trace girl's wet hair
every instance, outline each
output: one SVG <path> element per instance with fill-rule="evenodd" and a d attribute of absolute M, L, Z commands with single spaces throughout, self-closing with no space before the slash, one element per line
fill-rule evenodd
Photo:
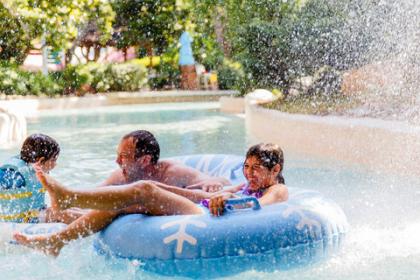
<path fill-rule="evenodd" d="M 258 158 L 263 166 L 267 167 L 270 171 L 276 164 L 280 164 L 280 171 L 277 178 L 279 183 L 284 184 L 285 182 L 282 172 L 284 164 L 284 157 L 283 152 L 279 146 L 275 144 L 269 143 L 260 143 L 249 148 L 245 158 L 253 157 L 253 156 Z"/>
<path fill-rule="evenodd" d="M 42 162 L 44 162 L 58 156 L 60 151 L 60 148 L 58 144 L 54 139 L 49 136 L 42 134 L 32 134 L 26 138 L 22 146 L 20 154 L 20 158 L 24 161 L 28 163 L 36 163 L 39 159 L 43 158 Z"/>

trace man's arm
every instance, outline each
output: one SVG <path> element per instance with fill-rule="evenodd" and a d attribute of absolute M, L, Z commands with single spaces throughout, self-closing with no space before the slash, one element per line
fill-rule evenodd
<path fill-rule="evenodd" d="M 238 190 L 242 189 L 243 185 L 235 186 L 224 189 L 215 193 L 211 193 L 200 190 L 195 190 L 185 189 L 173 186 L 170 186 L 159 182 L 151 181 L 150 182 L 163 189 L 171 192 L 185 197 L 198 204 L 201 200 L 208 199 L 216 195 L 227 193 L 228 193 L 232 194 L 237 192 Z"/>
<path fill-rule="evenodd" d="M 172 162 L 171 161 L 171 165 L 167 172 L 170 177 L 175 179 L 170 183 L 173 185 L 182 186 L 188 189 L 200 189 L 207 192 L 216 192 L 221 190 L 225 186 L 231 185 L 231 182 L 225 178 L 219 177 L 213 177 L 203 173 L 197 170 L 180 163 Z"/>
<path fill-rule="evenodd" d="M 195 203 L 199 203 L 202 200 L 210 198 L 212 194 L 209 193 L 201 190 L 193 190 L 181 188 L 174 186 L 167 185 L 159 182 L 151 181 L 151 183 L 156 185 L 161 188 L 165 190 L 176 194 L 187 198 Z"/>

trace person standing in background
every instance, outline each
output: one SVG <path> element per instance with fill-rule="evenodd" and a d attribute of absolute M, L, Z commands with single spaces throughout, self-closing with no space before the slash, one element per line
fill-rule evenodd
<path fill-rule="evenodd" d="M 193 40 L 188 32 L 184 31 L 180 37 L 179 41 L 181 45 L 180 50 L 179 62 L 181 74 L 181 89 L 186 90 L 197 90 L 198 86 L 197 75 L 195 67 L 195 61 L 193 55 L 191 44 Z"/>

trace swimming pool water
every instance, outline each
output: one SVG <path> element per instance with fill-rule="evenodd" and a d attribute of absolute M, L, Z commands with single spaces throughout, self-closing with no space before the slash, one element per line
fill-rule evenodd
<path fill-rule="evenodd" d="M 156 104 L 125 106 L 101 107 L 82 110 L 54 111 L 43 112 L 37 117 L 28 120 L 28 134 L 41 132 L 52 136 L 59 142 L 61 149 L 57 167 L 52 173 L 60 179 L 76 187 L 81 183 L 90 185 L 99 183 L 107 177 L 111 171 L 118 167 L 115 162 L 117 146 L 122 136 L 134 130 L 142 129 L 151 131 L 156 137 L 161 147 L 161 157 L 199 153 L 222 153 L 243 154 L 245 147 L 244 126 L 242 118 L 236 116 L 220 114 L 217 109 L 218 103 L 176 103 L 174 104 Z M 0 150 L 0 161 L 19 151 L 19 147 L 7 150 Z"/>
<path fill-rule="evenodd" d="M 419 215 L 420 201 L 420 180 L 416 178 L 402 178 L 394 174 L 372 173 L 357 167 L 344 166 L 337 162 L 318 160 L 286 152 L 285 176 L 287 185 L 316 189 L 338 202 L 348 217 L 351 228 L 343 248 L 338 254 L 327 260 L 304 267 L 270 273 L 250 271 L 229 278 L 232 279 L 410 279 L 417 279 L 420 272 L 420 219 Z M 155 134 L 161 146 L 162 157 L 199 153 L 219 153 L 244 154 L 250 138 L 245 132 L 244 119 L 240 116 L 218 113 L 217 103 L 179 103 L 175 104 L 157 104 L 105 107 L 91 109 L 43 112 L 38 117 L 30 119 L 28 125 L 29 133 L 41 132 L 50 135 L 58 140 L 62 149 L 57 167 L 51 174 L 64 183 L 75 188 L 92 187 L 106 178 L 117 166 L 115 162 L 116 147 L 122 135 L 137 129 L 147 129 Z M 108 260 L 92 251 L 92 238 L 72 242 L 58 258 L 54 259 L 28 249 L 10 247 L 0 253 L 0 263 L 1 279 L 156 279 L 157 277 L 137 270 L 140 263 L 120 260 Z M 5 150 L 0 148 L 0 162 L 18 152 L 19 146 Z"/>

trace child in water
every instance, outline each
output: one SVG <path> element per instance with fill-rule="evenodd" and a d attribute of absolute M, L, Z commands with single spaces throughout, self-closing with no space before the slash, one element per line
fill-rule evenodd
<path fill-rule="evenodd" d="M 21 148 L 20 155 L 12 157 L 0 166 L 0 221 L 11 222 L 70 222 L 78 217 L 77 212 L 56 210 L 52 208 L 47 208 L 45 202 L 45 190 L 39 181 L 36 176 L 36 170 L 48 173 L 55 167 L 60 150 L 58 143 L 52 137 L 42 134 L 32 134 L 26 138 Z"/>
<path fill-rule="evenodd" d="M 124 215 L 124 208 L 137 206 L 138 213 L 150 215 L 203 215 L 203 208 L 207 208 L 210 213 L 215 216 L 223 215 L 227 199 L 239 196 L 252 196 L 257 198 L 262 206 L 285 201 L 289 198 L 282 174 L 284 160 L 282 150 L 275 144 L 257 144 L 248 150 L 244 164 L 243 170 L 247 183 L 242 185 L 228 188 L 216 193 L 209 193 L 198 190 L 183 189 L 151 181 L 138 181 L 128 185 L 102 187 L 98 189 L 78 191 L 66 188 L 42 172 L 37 173 L 39 179 L 50 194 L 53 208 L 62 210 L 71 207 L 76 207 L 93 209 L 73 222 L 66 228 L 59 232 L 48 235 L 28 236 L 21 233 L 15 233 L 14 237 L 18 243 L 40 250 L 48 254 L 58 255 L 63 246 L 72 240 L 89 235 L 102 229 L 112 222 L 116 212 Z"/>

